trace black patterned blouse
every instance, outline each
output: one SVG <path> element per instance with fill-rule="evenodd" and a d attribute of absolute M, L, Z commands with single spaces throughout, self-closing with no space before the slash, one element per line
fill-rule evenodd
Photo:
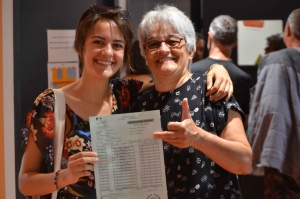
<path fill-rule="evenodd" d="M 242 198 L 237 176 L 223 169 L 203 153 L 195 148 L 190 147 L 181 149 L 164 142 L 163 144 L 166 178 L 168 193 L 168 199 L 233 199 Z M 188 81 L 178 88 L 169 92 L 165 92 L 161 93 L 156 91 L 154 86 L 141 93 L 134 104 L 133 111 L 137 111 L 160 110 L 162 130 L 167 130 L 167 123 L 173 121 L 181 121 L 181 114 L 182 110 L 181 103 L 184 98 L 188 99 L 190 109 L 190 113 L 196 125 L 205 130 L 219 136 L 227 122 L 229 108 L 236 108 L 244 118 L 243 112 L 233 97 L 227 102 L 223 101 L 219 101 L 215 103 L 210 102 L 205 96 L 206 90 L 206 75 L 194 74 Z"/>
<path fill-rule="evenodd" d="M 53 90 L 46 90 L 38 96 L 31 109 L 27 115 L 25 124 L 22 130 L 23 145 L 22 147 L 24 151 L 26 147 L 29 135 L 33 136 L 35 142 L 42 154 L 44 159 L 41 173 L 50 173 L 54 171 L 53 162 L 53 120 L 55 100 Z M 66 104 L 65 127 L 65 132 L 64 145 L 62 153 L 62 157 L 61 168 L 66 168 L 68 164 L 68 159 L 72 154 L 84 151 L 92 151 L 91 136 L 89 122 L 82 119 Z M 113 114 L 129 112 L 132 105 L 132 100 L 135 99 L 137 93 L 140 89 L 142 85 L 142 82 L 133 80 L 117 80 L 119 79 L 111 81 L 110 87 L 113 99 L 113 103 L 112 112 Z M 59 199 L 77 199 L 81 198 L 96 199 L 94 174 L 93 176 L 81 178 L 77 183 L 69 185 L 59 190 L 57 197 Z M 51 194 L 42 196 L 41 199 L 51 199 Z"/>

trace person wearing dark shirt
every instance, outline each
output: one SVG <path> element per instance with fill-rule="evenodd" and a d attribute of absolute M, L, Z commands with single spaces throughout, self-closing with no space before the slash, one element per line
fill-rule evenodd
<path fill-rule="evenodd" d="M 167 189 L 169 199 L 194 199 L 205 198 L 209 199 L 232 198 L 238 199 L 242 198 L 239 182 L 236 174 L 247 174 L 250 170 L 252 158 L 252 152 L 244 130 L 242 120 L 244 116 L 242 111 L 233 96 L 226 102 L 225 98 L 212 102 L 206 94 L 206 74 L 190 74 L 189 69 L 195 49 L 195 32 L 192 22 L 183 12 L 172 6 L 159 5 L 152 10 L 145 14 L 139 26 L 138 33 L 142 55 L 144 56 L 154 77 L 154 86 L 140 93 L 133 105 L 133 111 L 139 111 L 160 110 L 162 132 L 154 132 L 153 137 L 164 140 L 163 147 Z"/>
<path fill-rule="evenodd" d="M 215 18 L 211 23 L 209 29 L 208 35 L 208 39 L 209 57 L 199 61 L 192 64 L 190 71 L 193 73 L 204 73 L 212 64 L 217 63 L 223 65 L 227 70 L 232 80 L 234 86 L 234 90 L 233 94 L 245 114 L 245 118 L 244 125 L 245 129 L 247 129 L 248 120 L 250 95 L 251 81 L 251 76 L 249 75 L 232 62 L 231 57 L 232 50 L 236 47 L 237 43 L 237 35 L 238 29 L 236 20 L 230 16 L 226 15 L 220 15 Z"/>

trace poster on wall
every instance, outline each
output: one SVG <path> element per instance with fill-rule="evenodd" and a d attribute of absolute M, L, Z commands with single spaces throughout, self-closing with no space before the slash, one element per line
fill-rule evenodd
<path fill-rule="evenodd" d="M 47 68 L 48 76 L 48 88 L 60 88 L 69 84 L 79 79 L 79 64 L 78 55 L 73 47 L 74 43 L 75 35 L 75 30 L 47 30 L 48 56 L 48 64 Z"/>
<path fill-rule="evenodd" d="M 264 50 L 267 44 L 266 38 L 274 34 L 283 33 L 283 24 L 282 20 L 239 20 L 237 24 L 238 24 L 238 37 L 237 54 L 238 66 L 249 65 L 257 65 L 264 54 Z"/>
<path fill-rule="evenodd" d="M 65 86 L 79 79 L 79 71 L 78 62 L 62 62 L 60 63 L 48 63 L 48 87 L 51 88 L 60 88 Z"/>

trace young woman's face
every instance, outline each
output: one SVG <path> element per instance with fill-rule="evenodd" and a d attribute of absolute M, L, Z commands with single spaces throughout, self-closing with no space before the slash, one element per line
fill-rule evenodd
<path fill-rule="evenodd" d="M 84 64 L 83 69 L 83 75 L 88 75 L 90 76 L 94 75 L 99 78 L 110 78 L 119 70 L 122 65 L 124 56 L 125 48 L 125 41 L 123 36 L 119 28 L 113 21 L 105 20 L 99 20 L 95 25 L 91 32 L 88 35 L 85 41 L 83 53 Z"/>
<path fill-rule="evenodd" d="M 188 71 L 188 66 L 189 62 L 192 58 L 192 53 L 188 53 L 186 50 L 186 44 L 185 40 L 182 36 L 175 32 L 171 30 L 165 30 L 158 25 L 155 25 L 152 29 L 146 42 L 150 42 L 150 45 L 154 46 L 158 46 L 157 48 L 152 50 L 145 47 L 145 57 L 149 67 L 151 71 L 155 78 L 168 78 L 177 76 L 181 76 Z M 152 44 L 151 40 L 168 40 L 165 42 L 161 42 L 160 44 L 156 42 Z"/>

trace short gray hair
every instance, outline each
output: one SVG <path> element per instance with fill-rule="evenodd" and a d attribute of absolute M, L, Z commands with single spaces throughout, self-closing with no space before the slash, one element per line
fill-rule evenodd
<path fill-rule="evenodd" d="M 234 44 L 237 40 L 237 34 L 238 30 L 237 23 L 235 19 L 228 15 L 220 15 L 213 19 L 213 20 L 210 25 L 209 30 L 209 32 L 211 32 L 213 37 L 219 41 L 220 41 L 221 44 L 226 45 L 230 45 Z"/>
<path fill-rule="evenodd" d="M 287 24 L 288 24 L 290 28 L 292 33 L 297 40 L 300 40 L 300 8 L 297 9 L 291 12 L 287 20 Z"/>
<path fill-rule="evenodd" d="M 195 30 L 193 24 L 189 18 L 181 11 L 177 8 L 173 6 L 164 4 L 165 5 L 158 5 L 152 10 L 146 13 L 143 17 L 138 29 L 138 38 L 140 43 L 141 53 L 145 58 L 145 49 L 143 43 L 148 39 L 149 33 L 152 29 L 154 25 L 158 23 L 165 28 L 172 28 L 185 38 L 186 42 L 186 48 L 187 52 L 194 50 L 195 52 L 195 44 L 196 40 L 195 35 Z"/>

